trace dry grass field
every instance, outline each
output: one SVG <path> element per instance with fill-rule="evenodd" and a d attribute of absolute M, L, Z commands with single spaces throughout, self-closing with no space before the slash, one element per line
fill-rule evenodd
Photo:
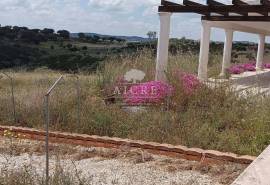
<path fill-rule="evenodd" d="M 203 86 L 187 97 L 179 87 L 170 99 L 172 104 L 168 109 L 163 105 L 147 107 L 145 111 L 134 113 L 125 112 L 118 104 L 105 105 L 104 100 L 106 88 L 131 69 L 139 69 L 146 73 L 145 82 L 154 79 L 155 67 L 155 55 L 148 51 L 144 51 L 136 55 L 108 59 L 100 70 L 95 73 L 88 74 L 84 72 L 79 74 L 81 89 L 81 119 L 79 124 L 77 120 L 77 101 L 75 83 L 77 79 L 68 74 L 64 74 L 64 79 L 53 92 L 50 100 L 51 130 L 56 130 L 116 137 L 136 139 L 196 147 L 207 149 L 213 149 L 241 154 L 257 155 L 270 143 L 270 101 L 269 97 L 260 96 L 254 97 L 241 97 L 225 84 L 212 89 Z M 44 95 L 48 89 L 61 74 L 55 71 L 49 71 L 45 69 L 39 69 L 34 71 L 17 71 L 9 74 L 13 75 L 15 84 L 15 94 L 17 123 L 13 123 L 10 95 L 9 81 L 5 77 L 0 79 L 0 124 L 39 128 L 44 129 Z M 197 70 L 197 56 L 188 54 L 170 56 L 168 76 L 171 84 L 179 83 L 171 74 L 177 69 L 193 73 Z M 210 56 L 210 75 L 215 75 L 219 73 L 221 56 Z"/>

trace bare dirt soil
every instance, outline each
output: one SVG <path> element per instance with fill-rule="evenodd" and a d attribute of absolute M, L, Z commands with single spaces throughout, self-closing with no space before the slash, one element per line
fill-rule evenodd
<path fill-rule="evenodd" d="M 247 166 L 245 165 L 229 163 L 216 165 L 205 164 L 198 162 L 153 155 L 139 149 L 134 149 L 124 146 L 120 149 L 88 148 L 78 146 L 50 144 L 50 173 L 54 173 L 60 165 L 63 170 L 67 170 L 85 179 L 93 184 L 113 184 L 125 185 L 128 184 L 140 185 L 144 184 L 181 185 L 208 185 L 231 184 Z M 31 169 L 35 169 L 35 173 L 42 176 L 44 173 L 45 160 L 44 151 L 44 143 L 40 142 L 13 138 L 0 137 L 0 170 L 13 170 L 20 169 L 25 166 L 31 166 Z"/>

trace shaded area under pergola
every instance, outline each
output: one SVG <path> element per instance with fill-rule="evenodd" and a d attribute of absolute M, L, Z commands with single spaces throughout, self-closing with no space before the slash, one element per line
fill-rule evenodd
<path fill-rule="evenodd" d="M 263 65 L 263 60 L 265 44 L 265 37 L 270 35 L 270 18 L 269 14 L 270 10 L 270 0 L 250 1 L 233 0 L 230 4 L 226 4 L 213 0 L 207 0 L 206 4 L 202 4 L 188 0 L 183 0 L 182 4 L 177 3 L 164 0 L 161 0 L 161 4 L 158 9 L 160 18 L 160 27 L 157 58 L 156 75 L 156 80 L 166 80 L 166 72 L 168 57 L 169 36 L 170 30 L 170 18 L 173 13 L 195 13 L 201 15 L 202 24 L 201 41 L 199 63 L 198 76 L 201 80 L 205 80 L 208 78 L 207 73 L 207 69 L 209 54 L 209 48 L 211 32 L 211 28 L 220 28 L 225 30 L 225 39 L 223 59 L 221 74 L 221 76 L 224 76 L 228 67 L 230 66 L 231 58 L 233 35 L 234 31 L 238 31 L 243 32 L 257 34 L 259 42 L 257 57 L 257 62 L 256 66 L 257 70 L 261 70 Z"/>

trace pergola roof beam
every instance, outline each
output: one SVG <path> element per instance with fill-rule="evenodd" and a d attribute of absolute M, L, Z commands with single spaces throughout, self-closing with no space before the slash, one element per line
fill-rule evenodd
<path fill-rule="evenodd" d="M 260 0 L 260 4 L 267 6 L 270 6 L 270 1 L 268 0 Z M 269 13 L 268 12 L 263 15 L 265 16 L 269 16 Z"/>
<path fill-rule="evenodd" d="M 181 6 L 159 6 L 159 12 L 168 12 L 185 13 L 192 13 L 190 12 L 201 14 L 205 14 L 209 13 L 208 8 L 209 7 L 195 6 L 185 6 L 179 5 Z"/>
<path fill-rule="evenodd" d="M 207 0 L 207 4 L 209 7 L 216 6 L 224 6 L 225 4 L 219 2 L 214 0 Z M 229 13 L 218 13 L 224 16 L 229 16 Z"/>
<path fill-rule="evenodd" d="M 266 6 L 270 6 L 270 1 L 268 0 L 260 0 L 260 4 Z M 267 12 L 261 12 L 258 14 L 264 15 L 262 16 L 267 16 L 270 14 Z"/>
<path fill-rule="evenodd" d="M 207 4 L 210 6 L 213 5 L 215 6 L 226 5 L 222 3 L 214 0 L 207 0 Z"/>
<path fill-rule="evenodd" d="M 161 5 L 166 6 L 182 6 L 180 4 L 168 1 L 164 0 L 161 0 Z"/>
<path fill-rule="evenodd" d="M 270 1 L 268 0 L 260 0 L 260 4 L 268 6 L 270 6 Z"/>
<path fill-rule="evenodd" d="M 211 21 L 252 21 L 256 22 L 260 21 L 263 22 L 270 21 L 270 15 L 269 17 L 270 7 L 270 0 L 260 0 L 260 4 L 249 4 L 243 1 L 239 0 L 232 0 L 232 4 L 229 5 L 221 3 L 216 0 L 208 0 L 206 5 L 202 4 L 189 0 L 183 0 L 183 5 L 165 0 L 162 0 L 161 3 L 162 4 L 159 8 L 159 12 L 192 13 L 197 13 L 203 15 L 202 19 Z M 230 14 L 232 13 L 240 14 L 239 16 Z M 221 14 L 219 16 L 211 14 Z"/>
<path fill-rule="evenodd" d="M 198 5 L 191 5 L 187 6 L 177 5 L 178 6 L 175 5 L 171 6 L 159 6 L 159 11 L 162 12 L 179 12 L 188 13 L 192 12 L 199 13 L 200 15 L 201 12 L 208 13 L 220 12 L 221 13 L 235 13 L 233 12 L 242 13 L 255 13 L 270 12 L 270 6 L 260 5 L 225 5 L 211 6 L 211 7 L 203 5 L 204 6 Z"/>
<path fill-rule="evenodd" d="M 249 5 L 249 4 L 240 0 L 233 0 L 232 3 L 234 5 L 240 5 L 238 6 L 243 5 Z"/>
<path fill-rule="evenodd" d="M 187 0 L 183 0 L 183 5 L 188 6 L 207 6 L 193 1 Z"/>
<path fill-rule="evenodd" d="M 202 20 L 217 21 L 248 21 L 253 22 L 251 21 L 262 22 L 270 22 L 270 17 L 266 16 L 244 16 L 246 17 L 240 16 L 227 16 L 229 17 L 223 16 L 204 16 L 203 15 Z"/>
<path fill-rule="evenodd" d="M 194 6 L 203 7 L 207 7 L 207 6 L 193 1 L 187 0 L 183 0 L 183 5 L 188 6 Z M 201 14 L 203 14 L 207 16 L 211 15 L 209 14 L 211 13 L 206 12 L 208 13 L 205 13 L 201 12 Z"/>
<path fill-rule="evenodd" d="M 240 0 L 232 0 L 232 4 L 238 6 L 244 5 L 248 5 L 248 3 L 246 3 Z M 241 14 L 240 12 L 239 14 L 244 16 L 248 16 L 248 13 L 243 13 Z"/>
<path fill-rule="evenodd" d="M 234 5 L 238 6 L 245 5 L 249 5 L 249 4 L 240 0 L 233 0 L 232 3 Z M 268 16 L 268 12 L 256 12 L 264 16 Z M 248 16 L 248 13 L 244 13 L 246 14 L 241 14 L 244 16 Z"/>

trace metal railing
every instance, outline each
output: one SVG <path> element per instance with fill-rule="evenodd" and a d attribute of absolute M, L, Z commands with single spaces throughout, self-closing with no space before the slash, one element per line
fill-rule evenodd
<path fill-rule="evenodd" d="M 45 127 L 46 136 L 45 141 L 46 164 L 45 168 L 46 172 L 46 185 L 49 185 L 49 125 L 50 121 L 49 106 L 49 100 L 51 93 L 57 85 L 63 78 L 63 74 L 62 76 L 60 76 L 50 88 L 45 95 Z"/>
<path fill-rule="evenodd" d="M 44 96 L 44 119 L 46 136 L 45 139 L 45 148 L 46 164 L 45 168 L 46 174 L 46 180 L 45 184 L 48 185 L 49 183 L 49 135 L 50 115 L 50 111 L 49 106 L 50 96 L 52 92 L 59 83 L 64 77 L 65 76 L 61 75 L 48 90 Z M 72 74 L 74 75 L 67 75 L 74 78 L 76 78 L 75 86 L 76 90 L 77 100 L 77 124 L 79 125 L 81 121 L 81 89 L 80 80 L 78 75 Z M 0 75 L 0 79 L 5 76 L 10 80 L 11 98 L 12 108 L 12 112 L 14 123 L 17 123 L 16 110 L 15 100 L 14 91 L 14 78 L 6 73 L 2 72 L 0 72 L 0 73 L 4 75 Z"/>
<path fill-rule="evenodd" d="M 50 96 L 52 92 L 58 84 L 64 77 L 63 75 L 61 76 L 60 76 L 50 88 L 47 92 L 44 97 L 45 97 L 44 105 L 45 111 L 45 129 L 46 135 L 45 140 L 46 166 L 46 185 L 50 184 L 49 183 L 49 127 L 50 119 L 49 104 Z M 77 122 L 78 126 L 80 124 L 81 116 L 81 89 L 80 85 L 79 76 L 78 76 L 74 74 L 69 76 L 77 78 L 76 79 L 75 88 L 76 86 L 77 102 Z"/>
<path fill-rule="evenodd" d="M 49 135 L 50 115 L 50 110 L 49 106 L 50 100 L 50 96 L 53 91 L 59 83 L 60 81 L 64 79 L 64 75 L 61 75 L 48 90 L 44 96 L 44 120 L 46 136 L 45 139 L 45 150 L 46 164 L 45 168 L 46 174 L 46 180 L 45 184 L 48 185 L 49 183 Z M 70 74 L 72 75 L 66 75 L 66 77 L 70 77 L 76 79 L 74 87 L 75 87 L 76 91 L 77 100 L 76 113 L 77 124 L 80 125 L 81 121 L 81 87 L 80 80 L 79 76 L 75 74 Z M 8 78 L 10 82 L 11 99 L 12 107 L 12 114 L 14 123 L 17 123 L 18 119 L 17 120 L 16 105 L 14 93 L 14 78 L 10 75 L 4 72 L 0 72 L 0 79 L 4 77 Z"/>

